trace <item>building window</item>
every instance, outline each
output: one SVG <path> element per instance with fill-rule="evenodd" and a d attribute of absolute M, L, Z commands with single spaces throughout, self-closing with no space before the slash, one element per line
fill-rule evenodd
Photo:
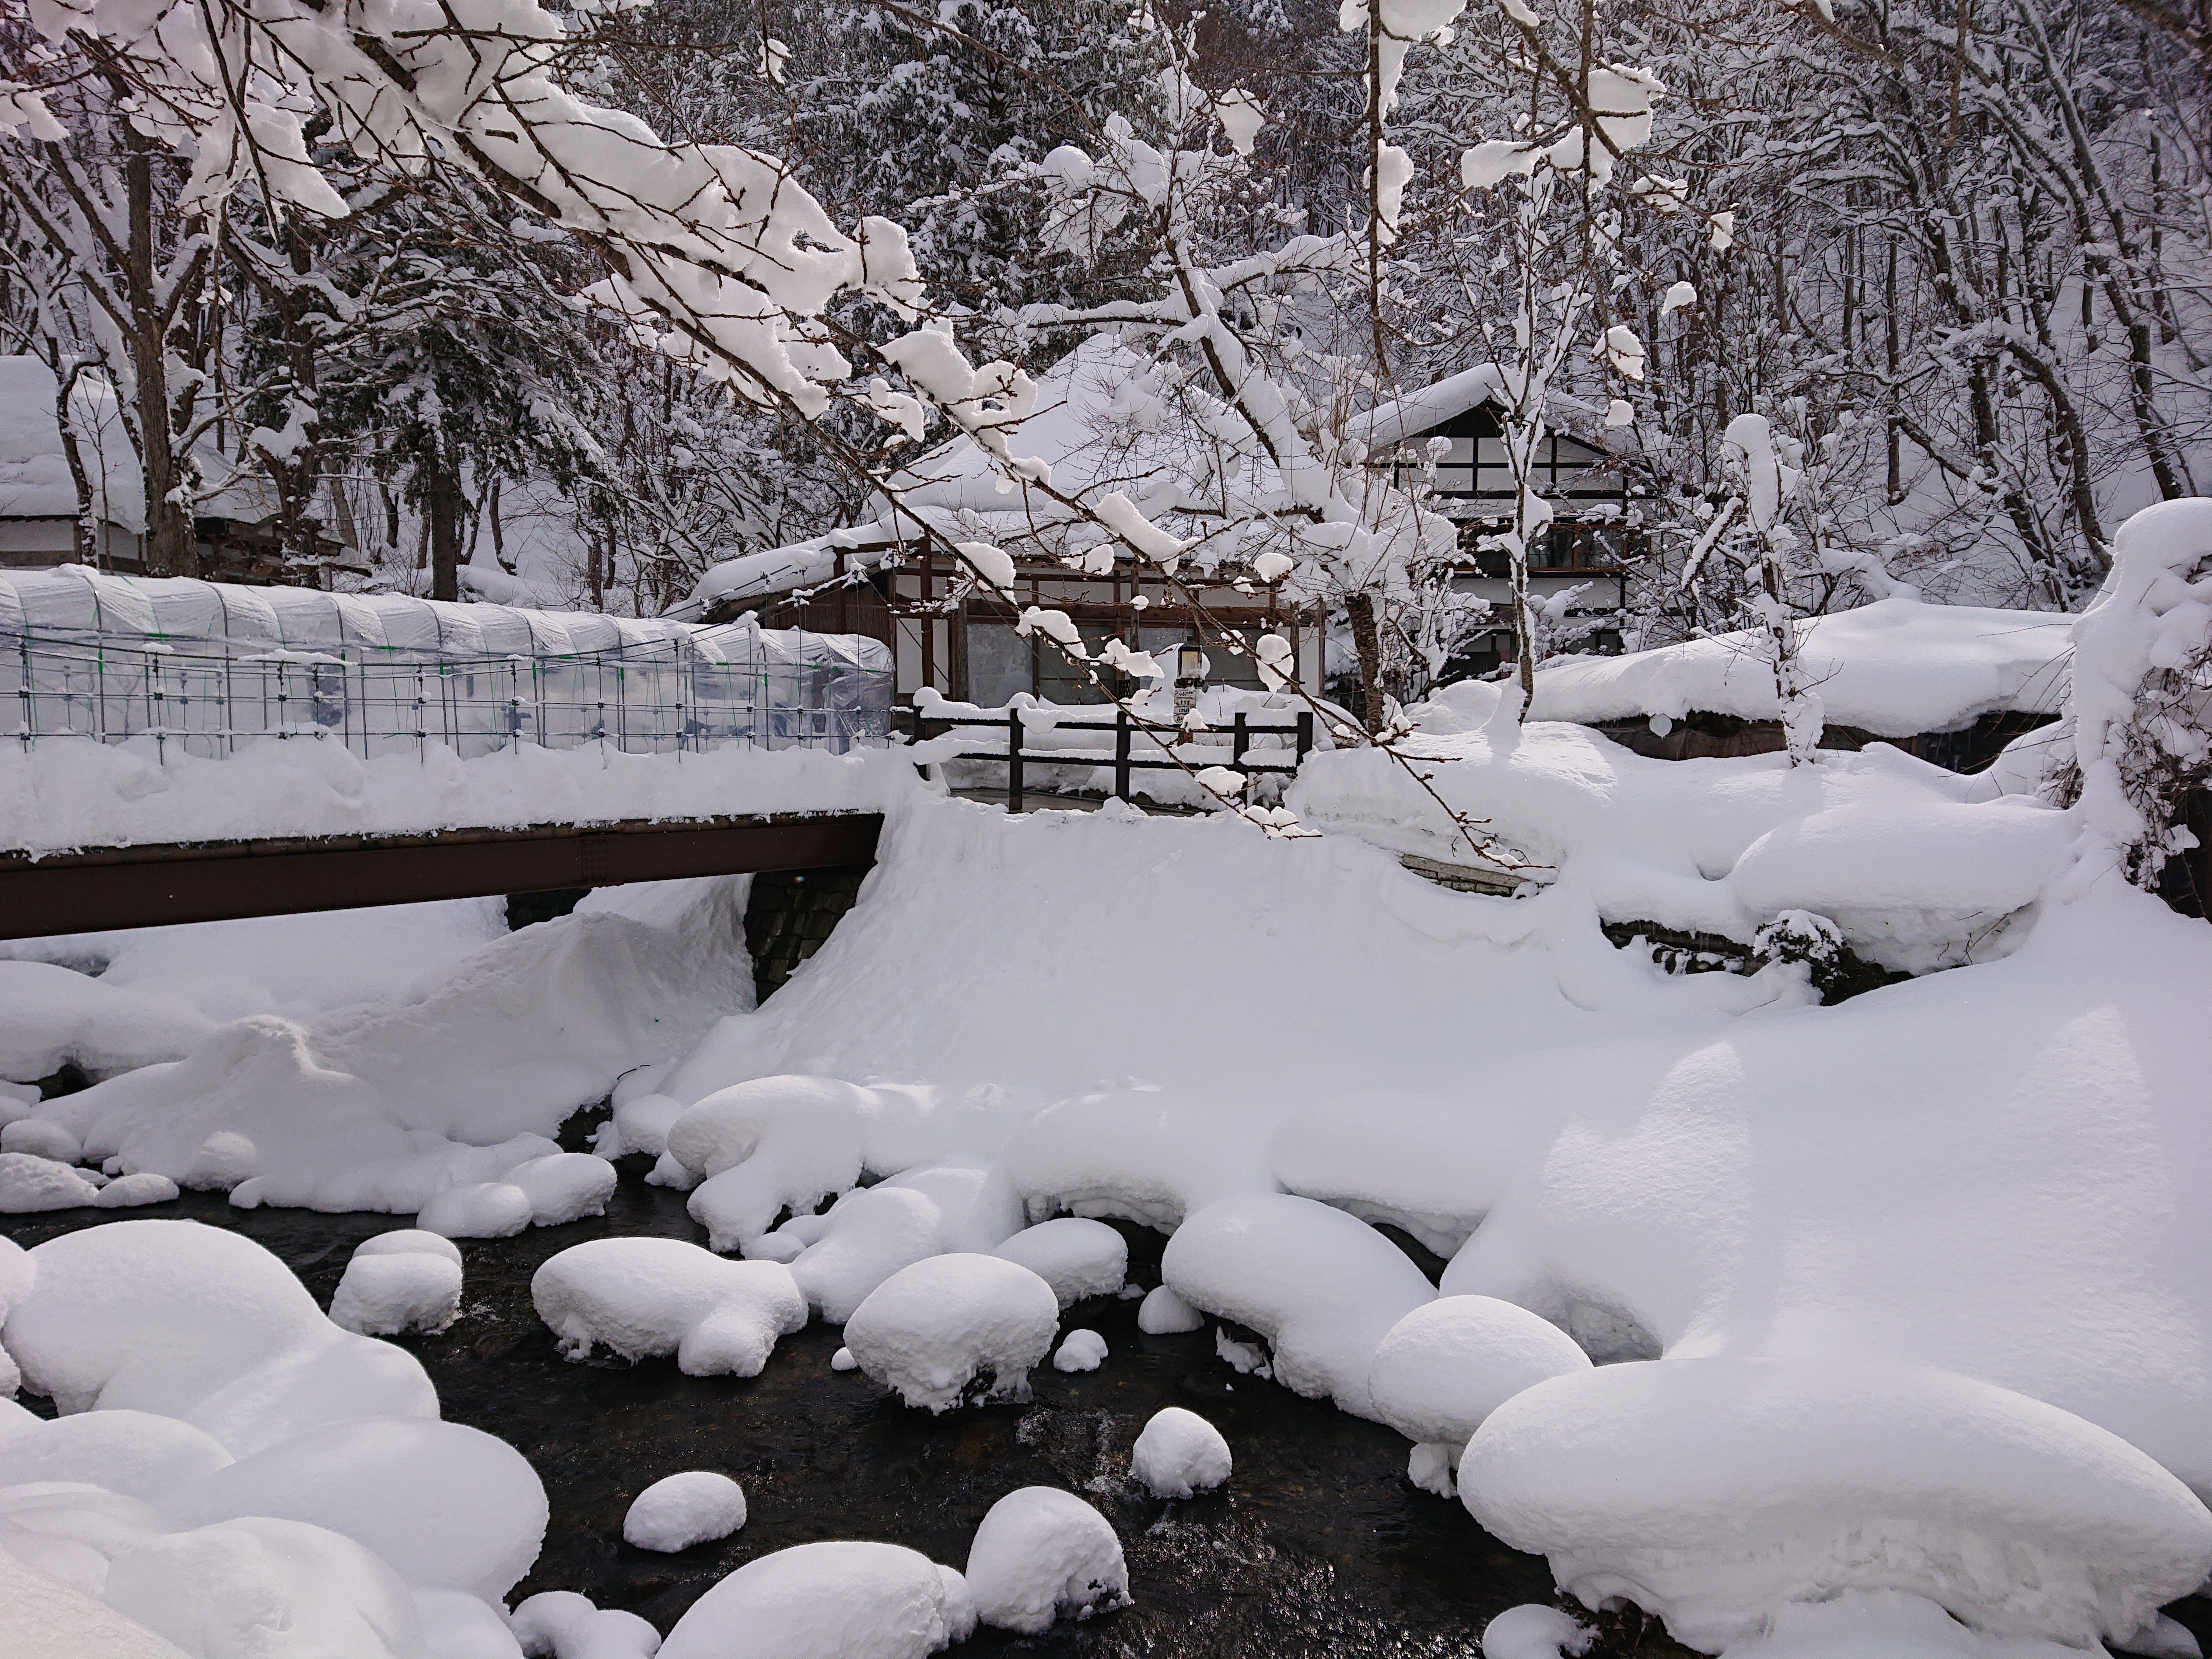
<path fill-rule="evenodd" d="M 1033 692 L 1030 640 L 1016 635 L 1010 623 L 970 622 L 966 628 L 967 665 L 966 700 L 983 708 L 1002 707 L 1015 695 Z"/>

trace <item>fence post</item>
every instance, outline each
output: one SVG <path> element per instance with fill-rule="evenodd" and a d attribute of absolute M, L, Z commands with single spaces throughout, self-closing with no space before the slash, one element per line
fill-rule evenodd
<path fill-rule="evenodd" d="M 1022 752 L 1024 729 L 1019 707 L 1008 710 L 1008 811 L 1011 815 L 1022 812 L 1024 805 L 1024 780 Z"/>
<path fill-rule="evenodd" d="M 1115 790 L 1116 798 L 1127 803 L 1131 802 L 1132 781 L 1130 763 L 1132 744 L 1129 715 L 1126 707 L 1116 705 Z"/>
<path fill-rule="evenodd" d="M 1231 767 L 1241 774 L 1245 771 L 1245 757 L 1249 745 L 1248 713 L 1240 710 L 1234 715 Z"/>
<path fill-rule="evenodd" d="M 1313 714 L 1310 711 L 1302 711 L 1296 715 L 1296 739 L 1295 764 L 1302 766 L 1304 760 L 1313 747 Z"/>

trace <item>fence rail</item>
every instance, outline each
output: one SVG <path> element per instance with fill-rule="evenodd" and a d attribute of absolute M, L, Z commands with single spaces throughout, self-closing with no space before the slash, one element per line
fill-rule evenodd
<path fill-rule="evenodd" d="M 165 760 L 171 744 L 189 754 L 219 758 L 254 740 L 337 741 L 365 758 L 449 746 L 465 759 L 525 745 L 560 749 L 596 744 L 629 753 L 685 753 L 743 743 L 766 749 L 817 746 L 836 751 L 889 741 L 893 674 L 827 636 L 755 634 L 745 648 L 708 651 L 680 637 L 590 652 L 463 658 L 373 645 L 241 651 L 234 642 L 29 630 L 0 632 L 0 718 L 26 750 L 46 739 L 152 740 Z"/>
<path fill-rule="evenodd" d="M 1094 759 L 1085 750 L 1038 751 L 1024 748 L 1025 727 L 1021 708 L 1012 708 L 1000 714 L 961 716 L 912 714 L 916 742 L 933 736 L 932 728 L 977 727 L 1004 730 L 1004 744 L 963 750 L 954 758 L 1003 762 L 1008 768 L 1008 811 L 1024 811 L 1025 764 L 1106 765 L 1103 755 Z M 1314 746 L 1314 718 L 1311 711 L 1301 711 L 1290 724 L 1254 723 L 1246 712 L 1237 712 L 1227 730 L 1231 738 L 1230 767 L 1243 775 L 1295 774 Z M 1110 722 L 1054 719 L 1048 730 L 1114 732 L 1114 795 L 1129 800 L 1133 771 L 1142 770 L 1185 770 L 1189 763 L 1167 756 L 1151 757 L 1132 754 L 1133 737 L 1141 733 L 1164 747 L 1182 729 L 1171 724 L 1133 721 L 1124 707 Z M 1294 740 L 1289 763 L 1250 761 L 1252 737 L 1264 735 L 1287 736 Z M 1283 754 L 1279 748 L 1257 750 L 1263 754 Z"/>

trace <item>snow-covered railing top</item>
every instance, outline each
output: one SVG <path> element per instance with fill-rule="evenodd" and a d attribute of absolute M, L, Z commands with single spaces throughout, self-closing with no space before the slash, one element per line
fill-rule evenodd
<path fill-rule="evenodd" d="M 1901 596 L 1798 623 L 1804 680 L 1821 697 L 1826 720 L 1891 739 L 1960 729 L 1984 715 L 2003 712 L 2057 714 L 2066 703 L 2074 616 L 1938 605 Z M 1694 711 L 1762 721 L 1779 717 L 1773 672 L 1746 635 L 1730 633 L 1620 656 L 1564 658 L 1537 672 L 1530 718 L 1591 724 L 1650 716 L 1680 719 Z"/>
<path fill-rule="evenodd" d="M 0 732 L 28 748 L 48 739 L 150 740 L 157 750 L 219 757 L 258 738 L 334 740 L 365 757 L 447 747 L 465 758 L 526 744 L 562 749 L 592 744 L 628 752 L 679 755 L 729 744 L 845 749 L 887 740 L 894 675 L 889 647 L 869 638 L 759 629 L 750 619 L 714 627 L 293 589 L 255 589 L 182 580 L 131 580 L 74 569 L 0 574 Z"/>

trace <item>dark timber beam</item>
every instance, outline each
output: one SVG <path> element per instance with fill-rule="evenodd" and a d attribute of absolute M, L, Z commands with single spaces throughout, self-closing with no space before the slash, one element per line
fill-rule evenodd
<path fill-rule="evenodd" d="M 832 813 L 450 830 L 428 835 L 359 836 L 106 848 L 33 858 L 22 853 L 0 854 L 0 939 L 714 875 L 872 865 L 883 822 L 880 813 Z"/>

